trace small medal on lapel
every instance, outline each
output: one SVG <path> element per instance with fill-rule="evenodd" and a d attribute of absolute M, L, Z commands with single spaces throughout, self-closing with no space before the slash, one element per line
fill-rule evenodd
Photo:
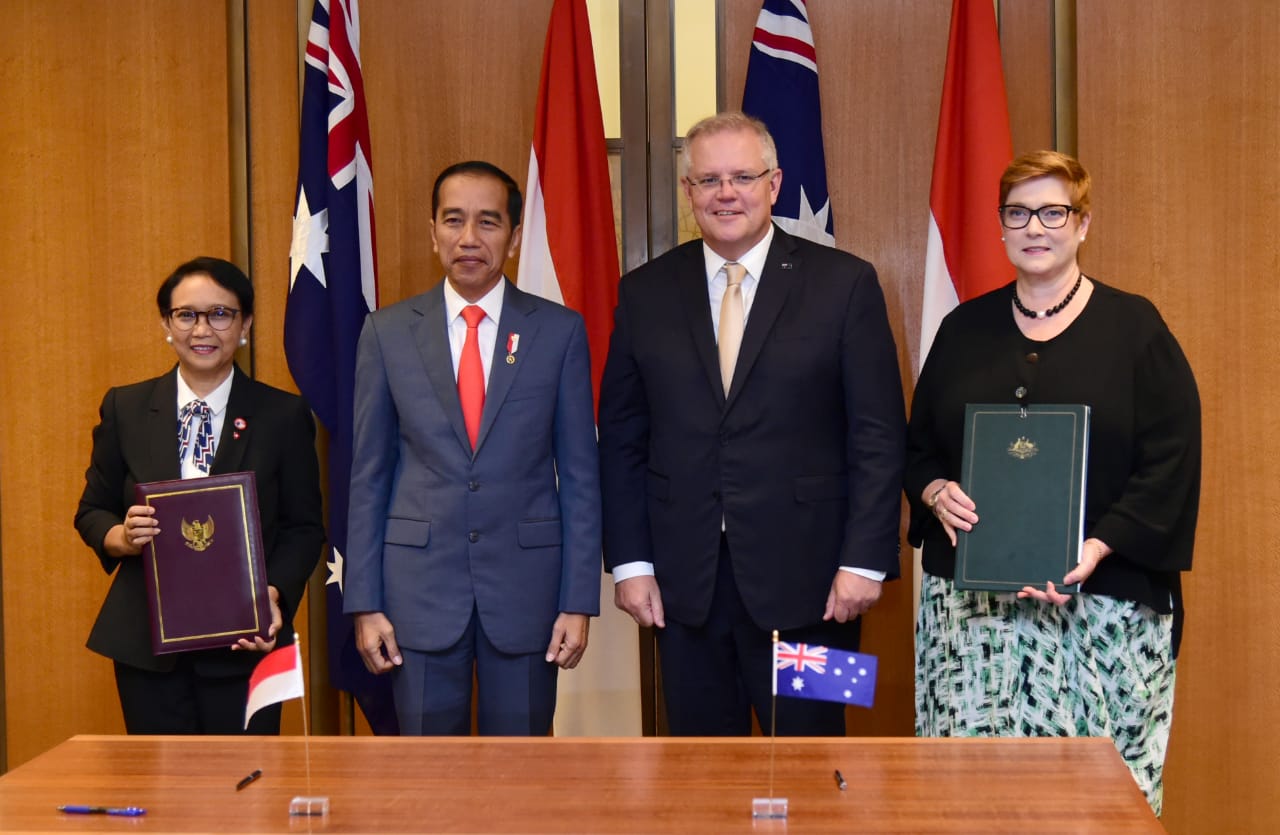
<path fill-rule="evenodd" d="M 519 337 L 519 333 L 510 333 L 507 342 L 507 350 L 506 363 L 510 365 L 515 363 L 516 360 L 515 355 L 518 349 Z"/>
<path fill-rule="evenodd" d="M 242 417 L 236 417 L 233 422 L 234 429 L 238 431 L 233 432 L 233 439 L 240 439 L 240 430 L 245 430 L 247 427 L 247 423 Z"/>

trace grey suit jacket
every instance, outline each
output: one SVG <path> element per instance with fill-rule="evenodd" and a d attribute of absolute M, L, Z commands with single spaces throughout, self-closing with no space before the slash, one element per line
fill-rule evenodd
<path fill-rule="evenodd" d="M 442 285 L 369 316 L 359 342 L 356 373 L 354 439 L 344 603 L 347 613 L 379 611 L 388 615 L 400 646 L 423 651 L 443 650 L 457 641 L 476 609 L 487 638 L 505 653 L 543 652 L 559 612 L 598 614 L 600 569 L 599 480 L 588 349 L 581 315 L 507 284 L 476 451 L 470 449 L 453 374 Z M 518 349 L 508 362 L 507 345 L 511 334 L 518 334 Z"/>

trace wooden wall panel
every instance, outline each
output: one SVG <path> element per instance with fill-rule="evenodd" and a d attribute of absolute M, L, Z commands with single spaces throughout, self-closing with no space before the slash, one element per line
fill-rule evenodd
<path fill-rule="evenodd" d="M 1165 824 L 1172 833 L 1274 831 L 1275 781 L 1280 768 L 1280 676 L 1276 664 L 1280 643 L 1275 546 L 1280 537 L 1280 377 L 1273 366 L 1280 349 L 1280 307 L 1274 279 L 1280 274 L 1280 238 L 1272 228 L 1280 212 L 1280 67 L 1273 48 L 1280 39 L 1280 6 L 1266 0 L 1206 4 L 1195 0 L 1167 0 L 1155 14 L 1147 4 L 1078 0 L 1080 155 L 1095 179 L 1094 216 L 1084 265 L 1103 279 L 1151 298 L 1191 359 L 1202 397 L 1204 470 L 1194 570 L 1186 577 L 1187 625 L 1179 666 L 1174 728 L 1166 774 Z"/>
<path fill-rule="evenodd" d="M 3 550 L 8 765 L 17 765 L 74 733 L 123 731 L 109 662 L 84 648 L 83 644 L 110 581 L 72 527 L 99 403 L 107 387 L 161 373 L 175 361 L 159 325 L 153 294 L 170 269 L 197 252 L 225 255 L 229 241 L 225 11 L 220 4 L 139 0 L 105 4 L 88 0 L 28 0 L 6 3 L 5 26 L 0 27 L 0 61 L 6 91 L 0 98 L 0 153 L 7 162 L 7 187 L 0 203 L 0 249 L 7 265 L 0 290 L 0 478 L 5 510 L 0 536 Z"/>
<path fill-rule="evenodd" d="M 235 185 L 236 198 L 247 201 L 250 235 L 247 267 L 255 288 L 255 321 L 252 340 L 252 374 L 267 384 L 290 391 L 298 391 L 287 367 L 283 345 L 284 311 L 289 289 L 289 263 L 298 153 L 300 48 L 300 15 L 308 26 L 310 9 L 303 13 L 297 3 L 245 3 L 245 26 L 246 89 L 238 92 L 246 97 L 248 121 L 248 182 Z M 308 593 L 294 617 L 294 627 L 300 637 L 308 675 L 317 664 L 322 668 L 319 681 L 327 681 L 326 644 L 316 641 L 307 621 L 312 601 Z M 313 686 L 315 680 L 308 678 L 309 724 L 313 732 L 332 731 L 336 725 L 336 701 L 332 689 Z M 301 702 L 292 701 L 283 706 L 282 734 L 300 734 L 303 730 Z"/>
<path fill-rule="evenodd" d="M 525 189 L 544 39 L 552 0 L 502 3 L 500 13 L 492 3 L 458 3 L 451 0 L 381 0 L 362 5 L 363 67 L 370 115 L 378 248 L 380 305 L 385 306 L 430 288 L 444 275 L 432 249 L 429 224 L 431 191 L 436 175 L 449 164 L 470 159 L 488 160 L 508 172 Z M 508 274 L 514 277 L 519 254 L 507 264 Z"/>
<path fill-rule="evenodd" d="M 1014 155 L 1034 150 L 1054 147 L 1054 0 L 1007 0 L 999 3 L 999 24 L 1002 56 Z"/>

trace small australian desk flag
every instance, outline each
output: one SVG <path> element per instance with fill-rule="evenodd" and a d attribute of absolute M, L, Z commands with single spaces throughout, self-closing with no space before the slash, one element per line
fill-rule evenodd
<path fill-rule="evenodd" d="M 798 643 L 774 642 L 774 694 L 779 695 L 850 704 L 869 708 L 873 705 L 877 662 L 876 656 L 817 645 Z"/>

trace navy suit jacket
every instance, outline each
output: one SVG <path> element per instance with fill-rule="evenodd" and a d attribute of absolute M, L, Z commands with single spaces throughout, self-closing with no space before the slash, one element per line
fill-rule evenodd
<path fill-rule="evenodd" d="M 370 315 L 363 328 L 357 354 L 353 459 L 344 603 L 346 613 L 383 611 L 392 623 L 399 645 L 421 651 L 445 650 L 459 639 L 476 609 L 488 640 L 505 653 L 545 652 L 556 616 L 562 612 L 598 615 L 600 592 L 600 499 L 588 347 L 581 315 L 524 292 L 507 282 L 477 444 L 473 455 L 464 426 L 449 346 L 443 285 Z M 508 363 L 509 335 L 518 334 L 518 349 Z"/>
<path fill-rule="evenodd" d="M 152 655 L 142 557 L 115 558 L 105 552 L 102 544 L 110 528 L 121 523 L 128 507 L 136 503 L 134 487 L 139 483 L 180 478 L 177 419 L 177 370 L 156 378 L 107 391 L 100 408 L 100 423 L 94 428 L 92 455 L 75 521 L 80 536 L 96 553 L 105 571 L 116 575 L 87 642 L 91 650 L 139 669 L 164 672 L 174 669 L 176 654 Z M 237 366 L 211 474 L 254 471 L 269 584 L 278 588 L 284 624 L 279 634 L 279 644 L 292 643 L 291 621 L 324 545 L 322 506 L 312 414 L 302 398 L 248 378 Z M 225 650 L 189 652 L 197 670 L 207 675 L 248 674 L 262 657 L 260 653 Z M 243 430 L 233 426 L 237 417 L 245 423 Z"/>
<path fill-rule="evenodd" d="M 777 228 L 748 318 L 730 393 L 723 392 L 710 309 L 702 241 L 690 242 L 624 276 L 601 390 L 599 424 L 607 569 L 633 561 L 653 562 L 667 617 L 694 627 L 706 621 L 714 590 L 722 519 L 739 592 L 752 620 L 762 628 L 790 629 L 819 623 L 835 572 L 842 566 L 866 568 L 897 576 L 905 417 L 896 350 L 874 267 L 853 255 L 791 236 Z"/>

